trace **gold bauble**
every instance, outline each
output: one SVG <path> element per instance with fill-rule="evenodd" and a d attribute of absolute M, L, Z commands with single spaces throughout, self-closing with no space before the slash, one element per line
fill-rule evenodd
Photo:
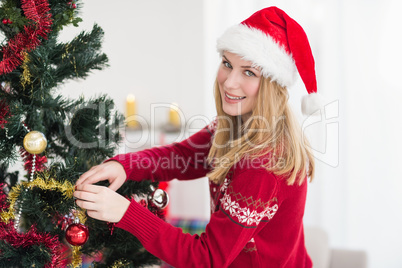
<path fill-rule="evenodd" d="M 30 131 L 25 137 L 24 136 L 23 145 L 26 151 L 32 154 L 39 154 L 43 152 L 46 148 L 47 144 L 47 140 L 44 134 L 38 131 Z"/>

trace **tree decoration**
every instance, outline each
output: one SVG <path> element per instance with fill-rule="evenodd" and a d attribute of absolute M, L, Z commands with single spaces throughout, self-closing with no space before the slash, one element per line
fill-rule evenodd
<path fill-rule="evenodd" d="M 24 59 L 21 68 L 22 66 L 23 71 L 22 75 L 20 79 L 23 89 L 25 89 L 26 85 L 32 84 L 31 83 L 31 76 L 32 76 L 29 69 L 28 64 L 30 60 L 29 55 L 27 52 L 23 52 Z"/>
<path fill-rule="evenodd" d="M 49 5 L 47 0 L 21 0 L 21 7 L 27 19 L 31 22 L 30 25 L 25 26 L 23 31 L 17 34 L 10 40 L 6 46 L 2 48 L 3 59 L 0 63 L 0 75 L 8 73 L 12 71 L 21 64 L 24 58 L 24 52 L 28 52 L 37 47 L 40 43 L 40 37 L 47 38 L 47 34 L 50 32 L 52 23 Z M 8 19 L 7 24 L 12 23 Z M 3 23 L 4 25 L 4 18 Z"/>
<path fill-rule="evenodd" d="M 43 190 L 52 190 L 59 191 L 67 198 L 72 198 L 73 196 L 74 187 L 69 181 L 65 181 L 61 183 L 57 181 L 52 178 L 42 179 L 44 178 L 37 178 L 30 182 L 24 182 L 13 187 L 8 196 L 8 200 L 10 205 L 8 211 L 3 210 L 0 214 L 0 218 L 2 222 L 8 223 L 15 218 L 14 211 L 17 200 L 21 193 L 23 189 L 25 189 L 37 187 Z"/>
<path fill-rule="evenodd" d="M 73 246 L 72 251 L 72 258 L 71 263 L 72 267 L 76 268 L 77 267 L 81 267 L 82 262 L 81 251 L 80 253 L 81 247 L 79 246 Z"/>
<path fill-rule="evenodd" d="M 89 237 L 89 233 L 88 229 L 85 225 L 80 223 L 78 217 L 77 217 L 74 222 L 68 226 L 65 232 L 65 235 L 66 239 L 71 245 L 76 246 L 80 246 L 84 245 L 87 241 Z"/>
<path fill-rule="evenodd" d="M 32 154 L 41 154 L 46 148 L 47 144 L 47 140 L 44 134 L 38 131 L 31 131 L 24 137 L 23 144 L 23 145 L 26 151 Z"/>
<path fill-rule="evenodd" d="M 41 251 L 42 255 L 47 256 L 48 259 L 43 267 L 50 268 L 54 268 L 61 267 L 62 262 L 60 257 L 61 255 L 60 248 L 61 250 L 61 244 L 59 241 L 57 236 L 52 236 L 47 233 L 39 233 L 34 225 L 33 225 L 27 233 L 19 233 L 10 225 L 2 224 L 2 230 L 0 233 L 0 249 L 9 246 L 13 247 L 17 251 L 27 255 L 33 251 L 35 247 L 40 251 Z M 0 267 L 8 267 L 14 262 L 20 262 L 10 258 L 6 260 L 1 258 L 0 262 Z M 32 263 L 29 263 L 29 256 L 23 256 L 22 258 L 25 263 L 31 267 Z M 2 253 L 0 250 L 0 256 Z M 42 253 L 45 251 L 45 254 Z"/>
<path fill-rule="evenodd" d="M 152 191 L 153 191 L 149 197 L 149 198 L 151 201 L 157 208 L 162 209 L 166 208 L 169 202 L 169 197 L 166 191 L 165 191 L 161 189 L 155 189 L 152 185 L 151 187 Z"/>
<path fill-rule="evenodd" d="M 1 210 L 5 210 L 9 207 L 6 201 L 7 201 L 7 195 L 5 194 L 3 189 L 6 187 L 7 187 L 7 185 L 3 183 L 0 183 L 0 208 Z"/>
<path fill-rule="evenodd" d="M 5 100 L 0 100 L 0 127 L 3 128 L 4 128 L 4 124 L 8 123 L 7 122 L 6 118 L 9 116 L 9 108 Z"/>
<path fill-rule="evenodd" d="M 45 168 L 45 163 L 47 163 L 47 158 L 45 155 L 41 156 L 39 156 L 33 155 L 29 153 L 23 148 L 20 149 L 20 154 L 24 162 L 24 169 L 28 171 L 32 171 L 32 169 L 33 169 L 39 172 L 44 170 Z M 35 157 L 35 161 L 34 163 L 34 159 Z M 35 162 L 35 167 L 34 165 Z"/>

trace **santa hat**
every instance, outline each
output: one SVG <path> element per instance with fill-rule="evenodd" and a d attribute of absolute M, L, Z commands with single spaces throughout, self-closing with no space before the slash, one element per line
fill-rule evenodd
<path fill-rule="evenodd" d="M 276 7 L 269 7 L 256 12 L 241 23 L 230 28 L 217 40 L 217 49 L 221 54 L 226 51 L 240 55 L 244 59 L 250 61 L 256 66 L 260 67 L 261 72 L 263 76 L 269 78 L 284 87 L 289 87 L 296 81 L 298 72 L 304 83 L 308 93 L 302 100 L 302 114 L 309 115 L 321 108 L 322 99 L 317 92 L 317 85 L 315 71 L 315 63 L 307 37 L 302 27 L 282 10 Z"/>

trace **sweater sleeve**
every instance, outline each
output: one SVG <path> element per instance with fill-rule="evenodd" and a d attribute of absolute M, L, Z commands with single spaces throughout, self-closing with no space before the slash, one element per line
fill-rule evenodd
<path fill-rule="evenodd" d="M 134 201 L 130 205 L 122 219 L 116 226 L 130 232 L 137 237 L 146 249 L 152 254 L 177 268 L 184 267 L 228 267 L 239 254 L 256 233 L 264 227 L 274 215 L 278 208 L 276 197 L 277 189 L 277 181 L 275 176 L 262 169 L 253 169 L 234 175 L 232 182 L 223 184 L 219 190 L 226 192 L 221 199 L 221 204 L 218 210 L 213 213 L 204 233 L 200 235 L 192 235 L 183 233 L 181 229 L 168 224 Z"/>
<path fill-rule="evenodd" d="M 187 180 L 204 177 L 211 170 L 206 160 L 212 143 L 213 134 L 216 128 L 216 119 L 208 125 L 187 139 L 177 143 L 176 142 L 169 145 L 156 147 L 133 153 L 121 154 L 105 161 L 115 160 L 122 164 L 127 175 L 127 179 L 137 181 L 145 180 L 162 181 L 166 181 L 174 179 Z"/>

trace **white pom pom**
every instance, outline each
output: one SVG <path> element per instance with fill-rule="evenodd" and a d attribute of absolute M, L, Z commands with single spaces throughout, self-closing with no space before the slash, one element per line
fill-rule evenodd
<path fill-rule="evenodd" d="M 302 108 L 302 113 L 307 116 L 313 114 L 319 110 L 324 107 L 325 102 L 323 98 L 320 94 L 316 93 L 313 93 L 303 96 L 302 101 L 302 105 L 301 110 Z"/>

